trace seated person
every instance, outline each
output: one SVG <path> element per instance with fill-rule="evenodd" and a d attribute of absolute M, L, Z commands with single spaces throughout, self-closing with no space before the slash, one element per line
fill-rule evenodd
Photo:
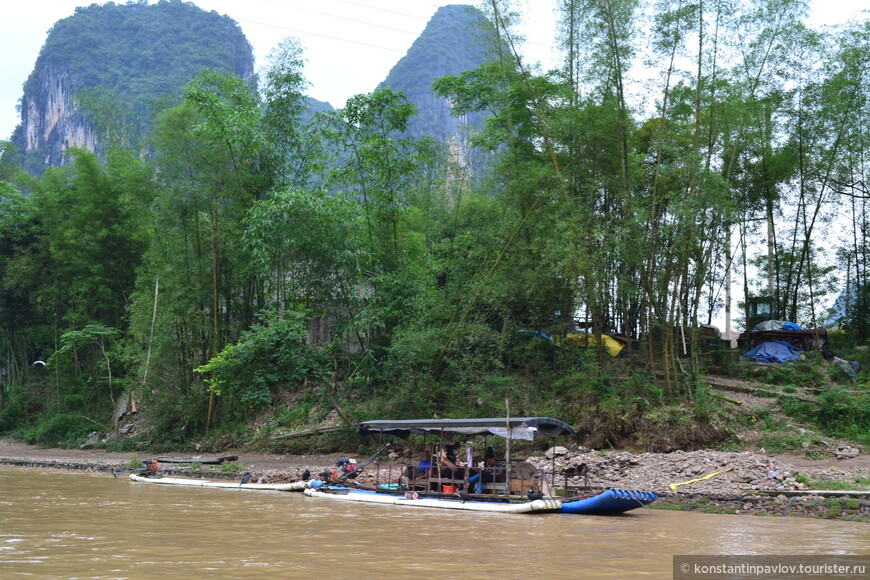
<path fill-rule="evenodd" d="M 457 463 L 456 450 L 457 444 L 450 444 L 441 448 L 439 452 L 440 476 L 443 478 L 460 479 L 464 479 L 465 475 L 465 469 L 461 467 Z"/>
<path fill-rule="evenodd" d="M 431 462 L 427 460 L 421 460 L 416 467 L 409 465 L 405 467 L 403 471 L 402 482 L 405 486 L 405 487 L 410 489 L 416 481 L 422 478 L 426 478 L 431 469 Z"/>
<path fill-rule="evenodd" d="M 485 456 L 484 466 L 479 473 L 469 478 L 469 483 L 476 483 L 476 493 L 481 494 L 483 491 L 483 483 L 506 482 L 505 466 L 496 460 L 494 451 L 492 447 L 488 447 Z"/>

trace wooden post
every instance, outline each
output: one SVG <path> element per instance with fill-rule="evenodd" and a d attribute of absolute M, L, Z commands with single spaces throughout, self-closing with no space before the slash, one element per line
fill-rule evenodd
<path fill-rule="evenodd" d="M 380 481 L 380 454 L 378 454 L 376 461 L 375 489 L 378 489 Z M 378 445 L 379 449 L 383 449 L 382 442 L 383 437 L 383 433 L 379 433 L 378 440 Z M 387 483 L 390 483 L 389 478 Z"/>
<path fill-rule="evenodd" d="M 552 485 L 553 493 L 556 494 L 556 484 L 555 477 L 556 473 L 555 466 L 555 452 L 556 440 L 554 437 L 553 446 L 553 451 L 551 464 L 552 474 Z M 567 491 L 564 492 L 563 497 L 567 494 Z"/>
<path fill-rule="evenodd" d="M 481 467 L 479 468 L 480 478 L 478 481 L 482 484 L 484 483 L 483 479 L 486 468 L 486 452 L 489 446 L 488 443 L 488 434 L 484 434 L 484 451 L 483 460 L 481 463 Z M 486 489 L 481 492 L 485 493 Z"/>
<path fill-rule="evenodd" d="M 473 466 L 473 453 L 472 448 L 470 442 L 466 439 L 466 467 L 464 470 L 464 490 L 470 494 L 469 479 L 470 474 Z"/>
<path fill-rule="evenodd" d="M 439 439 L 439 443 L 437 451 L 435 455 L 436 465 L 436 476 L 438 480 L 436 492 L 441 493 L 443 490 L 441 466 L 440 454 L 444 447 L 444 433 L 443 428 L 440 433 Z"/>
<path fill-rule="evenodd" d="M 505 401 L 506 411 L 506 425 L 507 429 L 506 446 L 505 469 L 505 473 L 506 493 L 509 497 L 511 493 L 510 470 L 511 460 L 511 444 L 512 434 L 510 424 L 510 416 L 509 401 L 506 397 Z"/>

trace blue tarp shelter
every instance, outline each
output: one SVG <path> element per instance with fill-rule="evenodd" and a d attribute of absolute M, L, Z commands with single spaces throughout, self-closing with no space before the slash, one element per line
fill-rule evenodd
<path fill-rule="evenodd" d="M 768 341 L 760 344 L 753 348 L 741 357 L 740 360 L 752 360 L 758 362 L 772 364 L 782 364 L 799 360 L 804 351 L 800 348 L 788 343 L 784 341 Z"/>

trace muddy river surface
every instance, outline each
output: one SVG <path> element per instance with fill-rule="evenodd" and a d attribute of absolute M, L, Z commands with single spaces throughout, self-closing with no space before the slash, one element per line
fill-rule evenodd
<path fill-rule="evenodd" d="M 363 505 L 309 498 L 297 493 L 153 486 L 104 473 L 86 473 L 0 467 L 0 576 L 4 579 L 261 578 L 672 578 L 672 555 L 699 554 L 870 555 L 870 524 L 838 521 L 688 513 L 640 509 L 620 517 L 479 514 L 415 508 Z"/>

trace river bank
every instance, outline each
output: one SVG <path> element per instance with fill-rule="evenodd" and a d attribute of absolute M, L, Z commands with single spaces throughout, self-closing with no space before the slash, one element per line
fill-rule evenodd
<path fill-rule="evenodd" d="M 815 517 L 870 521 L 870 493 L 822 494 L 813 492 L 828 487 L 841 488 L 870 482 L 870 457 L 863 455 L 841 458 L 811 459 L 785 454 L 774 455 L 751 452 L 723 452 L 707 450 L 666 453 L 635 453 L 554 447 L 539 457 L 528 458 L 530 462 L 557 475 L 556 484 L 574 490 L 616 487 L 654 491 L 660 496 L 653 508 L 700 512 Z M 251 472 L 255 480 L 296 481 L 306 469 L 315 475 L 334 465 L 342 455 L 276 455 L 237 450 L 228 450 L 219 454 L 200 457 L 200 462 L 219 456 L 236 458 L 216 466 L 204 465 L 195 470 L 168 463 L 160 465 L 165 470 L 177 470 L 187 476 L 234 479 L 243 471 Z M 0 465 L 104 472 L 109 473 L 129 469 L 133 463 L 154 457 L 135 452 L 123 453 L 91 449 L 69 449 L 41 448 L 8 439 L 0 439 Z M 381 468 L 381 478 L 386 473 L 398 474 L 402 458 L 393 454 Z M 373 481 L 373 466 L 356 479 L 361 482 Z M 346 454 L 361 463 L 367 458 Z"/>
<path fill-rule="evenodd" d="M 834 493 L 843 487 L 861 482 L 870 483 L 870 461 L 863 455 L 851 455 L 857 450 L 849 449 L 849 457 L 813 460 L 793 455 L 771 455 L 752 452 L 726 452 L 703 450 L 666 453 L 632 453 L 621 451 L 606 452 L 584 449 L 570 450 L 556 447 L 547 451 L 544 456 L 530 459 L 536 466 L 558 473 L 564 479 L 555 481 L 570 488 L 596 487 L 617 487 L 656 492 L 660 498 L 651 508 L 710 513 L 813 517 L 870 521 L 870 491 Z"/>

